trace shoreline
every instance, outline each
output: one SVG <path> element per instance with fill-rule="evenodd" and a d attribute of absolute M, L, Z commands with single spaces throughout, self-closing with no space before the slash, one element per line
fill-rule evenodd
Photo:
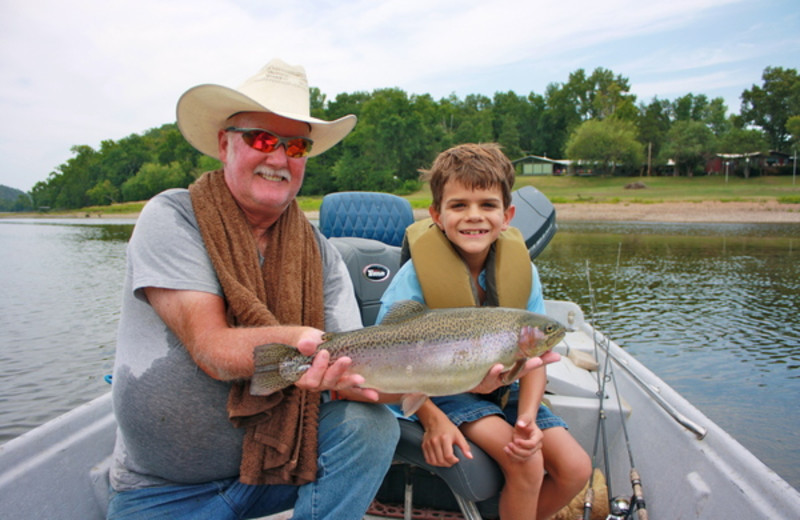
<path fill-rule="evenodd" d="M 800 223 L 800 204 L 781 204 L 774 200 L 757 202 L 723 202 L 719 201 L 636 203 L 621 202 L 613 203 L 554 203 L 557 221 L 630 221 L 684 223 Z M 9 218 L 76 218 L 99 219 L 136 219 L 139 213 L 119 213 L 115 214 L 97 213 L 67 212 L 69 213 L 30 213 L 22 214 L 6 213 L 0 214 L 0 219 Z M 415 219 L 428 218 L 428 209 L 414 209 Z M 319 211 L 306 211 L 307 218 L 314 220 L 319 218 Z"/>
<path fill-rule="evenodd" d="M 555 204 L 557 221 L 630 221 L 684 223 L 800 223 L 800 204 L 781 204 L 774 200 L 759 202 L 722 202 L 718 201 L 639 203 L 563 203 Z"/>

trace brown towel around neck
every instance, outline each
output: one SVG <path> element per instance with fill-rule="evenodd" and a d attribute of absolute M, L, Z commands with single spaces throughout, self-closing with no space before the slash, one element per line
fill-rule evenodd
<path fill-rule="evenodd" d="M 194 211 L 208 252 L 225 295 L 229 326 L 244 326 L 306 325 L 324 330 L 324 305 L 321 258 L 313 228 L 294 201 L 265 234 L 267 240 L 262 268 L 259 261 L 257 243 L 247 219 L 227 187 L 222 170 L 206 173 L 189 187 Z M 229 418 L 235 426 L 245 428 L 239 480 L 246 484 L 303 484 L 315 480 L 317 465 L 317 437 L 319 402 L 319 393 L 304 391 L 292 386 L 280 392 L 264 397 L 249 395 L 249 382 L 234 382 L 229 395 L 228 404 Z"/>

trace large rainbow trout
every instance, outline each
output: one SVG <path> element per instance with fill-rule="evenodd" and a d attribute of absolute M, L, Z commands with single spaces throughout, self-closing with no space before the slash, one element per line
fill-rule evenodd
<path fill-rule="evenodd" d="M 392 307 L 381 324 L 343 333 L 326 333 L 320 348 L 331 352 L 331 363 L 344 355 L 352 359 L 351 371 L 365 377 L 364 387 L 390 393 L 406 394 L 403 401 L 404 411 L 410 415 L 422 404 L 425 396 L 450 395 L 469 391 L 479 384 L 494 364 L 501 363 L 508 369 L 503 379 L 508 382 L 514 380 L 527 359 L 541 355 L 555 346 L 565 335 L 565 327 L 546 316 L 518 309 L 485 307 L 430 309 L 418 302 L 402 301 Z M 254 354 L 255 373 L 251 381 L 251 394 L 268 395 L 297 381 L 310 366 L 313 356 L 304 356 L 295 347 L 279 344 L 267 344 L 256 347 Z"/>

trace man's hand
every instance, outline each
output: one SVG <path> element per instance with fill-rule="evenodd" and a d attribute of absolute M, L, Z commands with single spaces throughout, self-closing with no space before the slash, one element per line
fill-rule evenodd
<path fill-rule="evenodd" d="M 501 364 L 496 364 L 490 370 L 482 381 L 471 391 L 475 393 L 489 393 L 497 389 L 510 383 L 509 381 L 504 382 L 504 373 L 505 367 Z M 548 351 L 541 356 L 532 358 L 527 361 L 522 369 L 517 375 L 515 380 L 520 378 L 532 371 L 543 366 L 560 360 L 560 355 L 552 351 Z"/>
<path fill-rule="evenodd" d="M 298 388 L 314 391 L 332 390 L 354 392 L 370 401 L 375 401 L 379 398 L 376 390 L 359 388 L 365 381 L 363 376 L 349 372 L 352 362 L 349 357 L 343 357 L 330 364 L 330 352 L 322 348 L 314 355 L 321 342 L 323 332 L 312 328 L 307 328 L 302 333 L 297 342 L 297 349 L 305 355 L 313 355 L 312 365 L 295 384 Z"/>

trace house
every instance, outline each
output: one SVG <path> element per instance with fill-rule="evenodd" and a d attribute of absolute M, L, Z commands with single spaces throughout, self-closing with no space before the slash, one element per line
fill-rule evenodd
<path fill-rule="evenodd" d="M 706 174 L 734 174 L 739 172 L 747 178 L 753 173 L 757 173 L 761 175 L 768 175 L 775 174 L 779 168 L 792 165 L 792 155 L 777 151 L 770 151 L 768 152 L 756 152 L 737 154 L 730 154 L 720 153 L 706 163 Z"/>
<path fill-rule="evenodd" d="M 567 175 L 571 161 L 567 160 L 556 160 L 548 158 L 544 156 L 529 155 L 512 161 L 513 166 L 521 165 L 521 172 L 518 168 L 517 172 L 523 175 Z"/>

